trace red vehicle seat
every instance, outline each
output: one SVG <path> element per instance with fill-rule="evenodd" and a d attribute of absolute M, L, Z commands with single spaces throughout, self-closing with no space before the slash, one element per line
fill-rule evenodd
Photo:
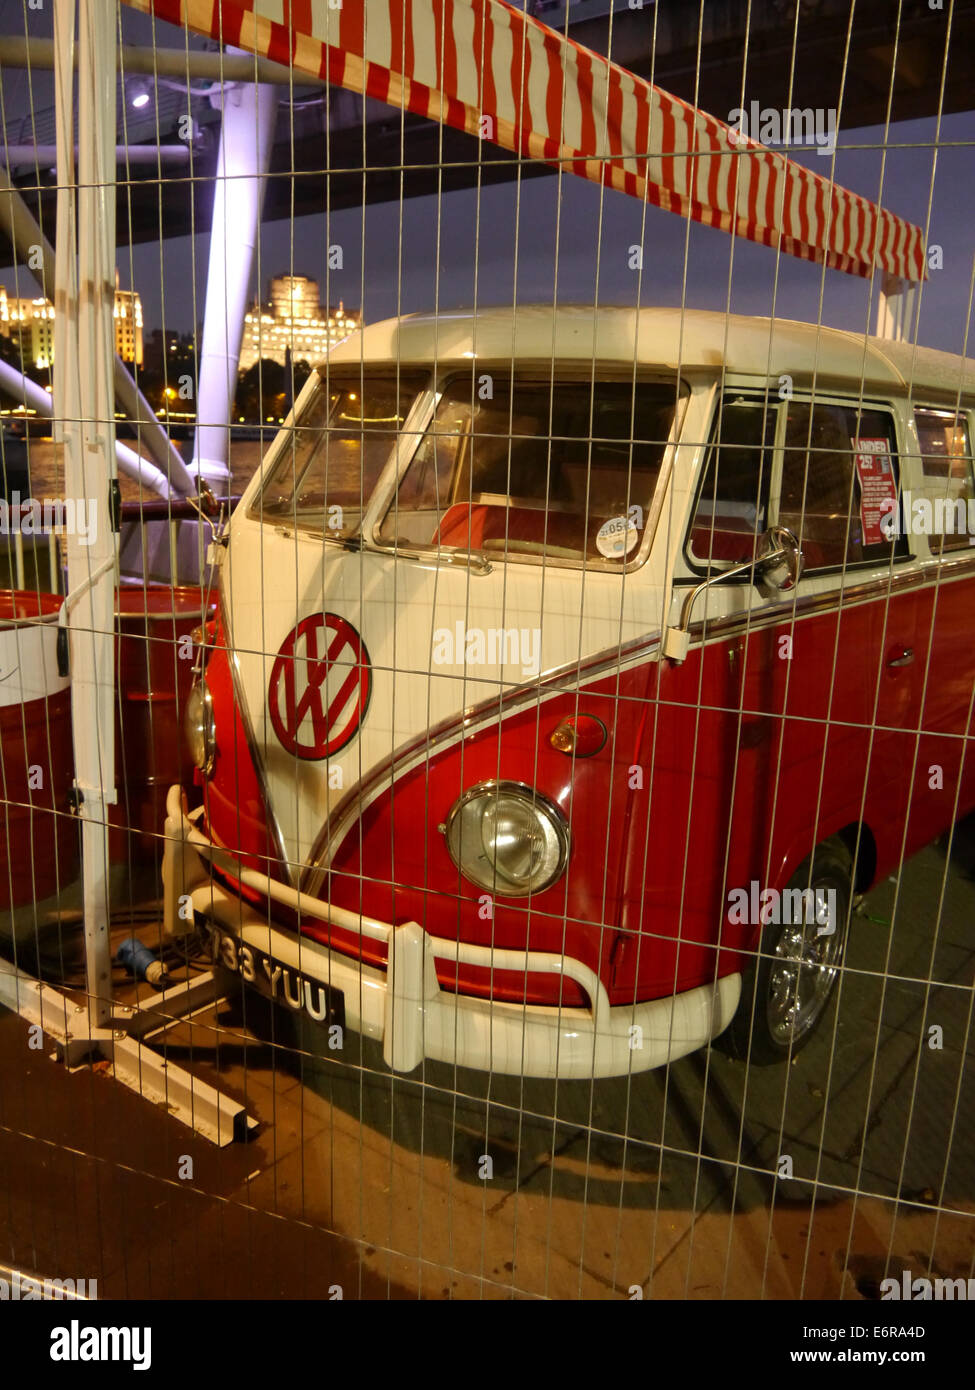
<path fill-rule="evenodd" d="M 584 544 L 582 519 L 569 513 L 549 512 L 542 508 L 463 503 L 452 505 L 444 515 L 433 541 L 433 545 L 452 546 L 468 550 L 502 549 L 506 542 L 516 547 L 521 543 L 540 553 L 547 548 L 580 554 Z M 590 524 L 598 526 L 600 519 L 594 519 Z"/>
<path fill-rule="evenodd" d="M 697 520 L 691 532 L 691 553 L 698 562 L 707 562 L 709 557 L 712 561 L 735 563 L 744 562 L 753 555 L 756 540 L 754 524 L 744 518 L 733 516 L 715 516 L 713 529 L 708 519 Z"/>

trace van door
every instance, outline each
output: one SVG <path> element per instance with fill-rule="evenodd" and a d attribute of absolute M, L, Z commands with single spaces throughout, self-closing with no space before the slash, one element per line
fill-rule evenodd
<path fill-rule="evenodd" d="M 742 726 L 739 645 L 750 611 L 763 601 L 746 578 L 708 591 L 694 615 L 695 623 L 707 622 L 683 663 L 656 662 L 648 681 L 647 710 L 637 760 L 640 776 L 633 778 L 620 931 L 614 946 L 613 997 L 620 1003 L 677 994 L 716 977 L 715 947 L 720 927 L 729 828 L 736 791 L 735 769 L 740 750 L 752 736 Z M 770 480 L 778 401 L 762 392 L 728 390 L 718 400 L 708 453 L 685 533 L 682 520 L 675 542 L 679 550 L 675 603 L 694 585 L 749 557 L 768 524 Z"/>
<path fill-rule="evenodd" d="M 969 420 L 963 411 L 918 405 L 915 412 L 920 468 L 906 521 L 911 531 L 926 530 L 931 559 L 926 566 L 926 581 L 918 596 L 918 636 L 930 641 L 930 661 L 919 667 L 921 735 L 913 775 L 913 791 L 906 854 L 912 853 L 969 810 L 975 799 L 975 758 L 965 752 L 965 735 L 973 732 L 971 663 L 964 658 L 971 650 L 971 618 L 975 588 L 975 481 Z"/>
<path fill-rule="evenodd" d="M 908 801 L 909 729 L 916 726 L 919 689 L 916 674 L 916 591 L 910 584 L 908 540 L 890 536 L 883 524 L 896 506 L 899 477 L 894 414 L 889 408 L 841 400 L 778 400 L 726 392 L 717 419 L 718 430 L 684 537 L 683 562 L 697 582 L 757 553 L 758 539 L 770 523 L 787 526 L 797 534 L 808 565 L 793 595 L 771 595 L 746 579 L 708 589 L 691 618 L 695 638 L 685 662 L 661 661 L 642 760 L 650 769 L 648 793 L 632 820 L 646 835 L 645 851 L 634 833 L 635 856 L 646 869 L 642 887 L 630 875 L 615 982 L 639 998 L 686 989 L 738 967 L 736 949 L 755 940 L 757 921 L 735 934 L 727 924 L 728 893 L 735 888 L 780 889 L 814 845 L 851 821 L 874 817 L 885 844 L 898 842 Z"/>
<path fill-rule="evenodd" d="M 798 536 L 805 566 L 793 602 L 784 603 L 745 661 L 745 707 L 768 721 L 768 734 L 776 744 L 772 773 L 762 799 L 769 885 L 779 888 L 816 845 L 847 824 L 866 819 L 877 839 L 898 853 L 909 799 L 909 770 L 920 698 L 916 574 L 910 560 L 908 537 L 890 528 L 898 513 L 899 467 L 894 413 L 890 408 L 843 399 L 792 399 L 782 406 L 772 505 L 773 520 Z"/>

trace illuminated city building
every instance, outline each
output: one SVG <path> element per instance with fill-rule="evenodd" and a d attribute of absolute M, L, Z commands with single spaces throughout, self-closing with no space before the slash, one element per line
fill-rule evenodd
<path fill-rule="evenodd" d="M 359 315 L 346 312 L 341 301 L 336 312 L 319 303 L 319 283 L 304 276 L 280 276 L 271 279 L 268 300 L 263 304 L 255 302 L 245 316 L 239 363 L 240 372 L 245 372 L 261 359 L 273 360 L 284 366 L 289 347 L 293 361 L 317 362 L 326 356 L 330 348 L 347 337 L 362 325 Z"/>
<path fill-rule="evenodd" d="M 0 333 L 18 345 L 26 366 L 32 364 L 38 368 L 48 368 L 53 364 L 54 350 L 54 307 L 45 298 L 10 298 L 5 288 L 0 285 Z"/>
<path fill-rule="evenodd" d="M 116 269 L 116 284 L 113 309 L 115 350 L 124 362 L 133 363 L 141 367 L 143 363 L 143 324 L 141 300 L 137 291 L 122 291 L 119 287 L 119 275 Z"/>
<path fill-rule="evenodd" d="M 4 287 L 0 285 L 0 334 L 18 344 L 25 364 L 40 369 L 51 368 L 54 358 L 54 330 L 55 310 L 53 304 L 45 298 L 10 297 Z M 117 273 L 113 312 L 115 349 L 123 361 L 141 366 L 143 362 L 143 323 L 141 299 L 138 292 L 120 290 Z"/>

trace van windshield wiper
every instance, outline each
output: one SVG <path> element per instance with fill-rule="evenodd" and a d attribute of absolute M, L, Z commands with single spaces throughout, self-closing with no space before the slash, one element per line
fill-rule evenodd
<path fill-rule="evenodd" d="M 373 553 L 413 560 L 419 563 L 464 564 L 475 574 L 486 575 L 492 572 L 493 566 L 483 552 L 459 548 L 409 548 L 397 546 L 384 546 L 362 539 L 363 548 Z"/>
<path fill-rule="evenodd" d="M 446 563 L 464 563 L 475 572 L 479 574 L 489 574 L 493 568 L 492 564 L 482 551 L 459 549 L 452 549 L 448 551 L 434 552 L 441 561 L 446 557 Z"/>
<path fill-rule="evenodd" d="M 464 564 L 475 574 L 486 575 L 492 572 L 493 565 L 483 552 L 459 548 L 411 548 L 381 545 L 360 534 L 344 537 L 324 532 L 324 539 L 350 552 L 364 552 L 396 558 L 410 559 L 419 562 L 432 562 L 444 564 Z"/>

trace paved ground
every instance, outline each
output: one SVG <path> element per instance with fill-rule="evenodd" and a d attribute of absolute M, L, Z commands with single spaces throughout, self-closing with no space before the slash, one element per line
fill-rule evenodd
<path fill-rule="evenodd" d="M 885 881 L 871 894 L 850 946 L 834 1023 L 785 1069 L 750 1069 L 713 1047 L 654 1074 L 588 1084 L 489 1079 L 436 1064 L 407 1079 L 386 1073 L 377 1046 L 348 1047 L 341 1062 L 312 1053 L 316 1038 L 256 1000 L 231 1001 L 171 1033 L 167 1055 L 246 1102 L 262 1128 L 252 1143 L 219 1151 L 117 1084 L 106 1067 L 70 1074 L 27 1046 L 26 1025 L 0 1013 L 0 1259 L 52 1275 L 97 1277 L 102 1296 L 283 1296 L 408 1297 L 712 1298 L 871 1297 L 884 1273 L 975 1275 L 975 994 L 975 820 L 959 825 L 949 866 L 943 845 L 934 844 L 905 866 L 892 926 L 895 884 Z"/>

